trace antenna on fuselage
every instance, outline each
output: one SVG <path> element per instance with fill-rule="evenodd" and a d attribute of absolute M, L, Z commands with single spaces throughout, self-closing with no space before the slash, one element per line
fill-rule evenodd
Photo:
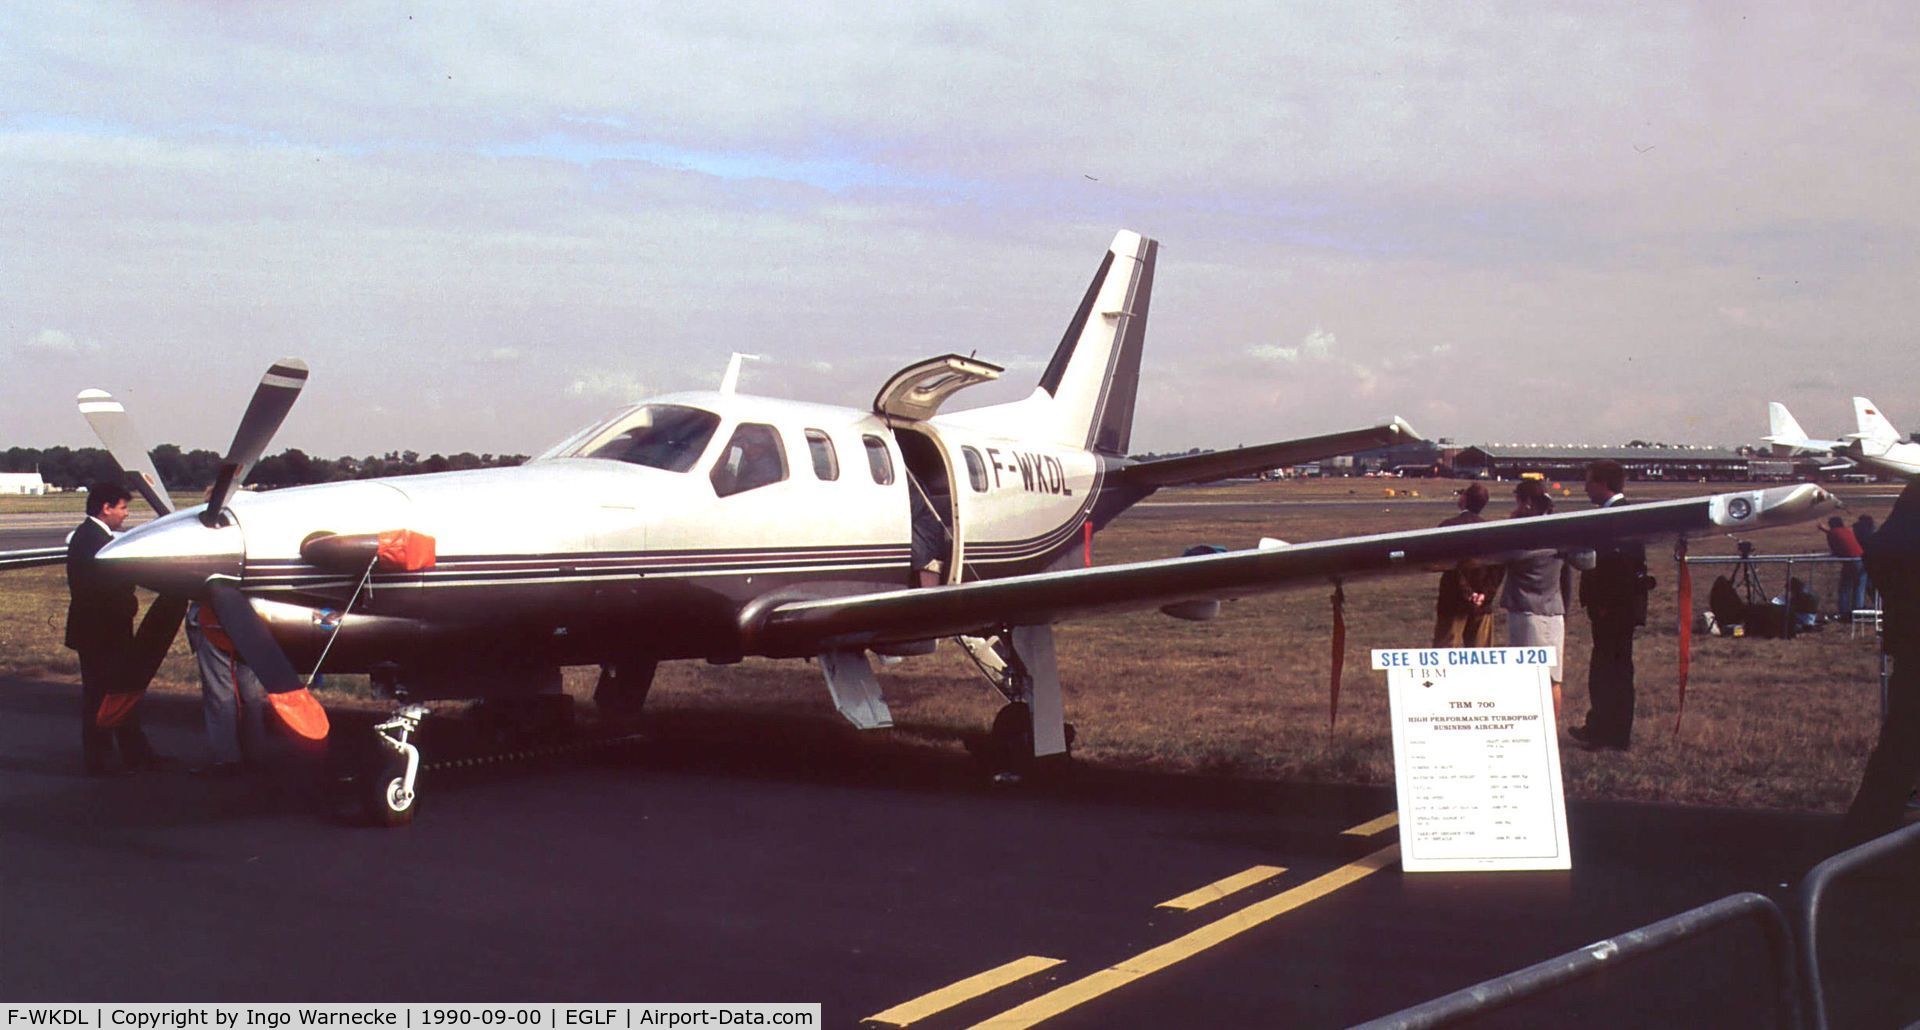
<path fill-rule="evenodd" d="M 733 352 L 719 387 L 719 392 L 723 394 L 731 394 L 736 393 L 739 379 L 743 363 L 748 360 L 763 360 L 760 356 L 739 352 Z"/>

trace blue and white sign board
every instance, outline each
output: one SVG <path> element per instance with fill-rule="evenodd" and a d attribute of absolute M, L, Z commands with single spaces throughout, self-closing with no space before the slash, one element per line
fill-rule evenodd
<path fill-rule="evenodd" d="M 1564 792 L 1548 670 L 1555 659 L 1552 647 L 1373 650 L 1372 668 L 1387 671 L 1403 868 L 1409 872 L 1570 869 L 1570 857 Z"/>

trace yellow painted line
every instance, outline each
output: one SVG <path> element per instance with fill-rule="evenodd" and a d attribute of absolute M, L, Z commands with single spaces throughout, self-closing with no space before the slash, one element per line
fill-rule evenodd
<path fill-rule="evenodd" d="M 863 1022 L 869 1024 L 904 1027 L 1024 978 L 1061 964 L 1063 960 L 1037 956 L 1028 956 L 973 976 L 866 1018 Z"/>
<path fill-rule="evenodd" d="M 1259 865 L 1160 904 L 1156 908 L 1190 911 L 1286 872 L 1284 867 Z"/>
<path fill-rule="evenodd" d="M 1343 835 L 1360 836 L 1372 836 L 1396 826 L 1398 821 L 1397 810 L 1365 823 L 1355 826 L 1343 831 Z"/>
<path fill-rule="evenodd" d="M 1285 913 L 1336 891 L 1393 864 L 1400 857 L 1397 843 L 1273 897 L 1255 903 L 1185 935 L 1040 996 L 977 1025 L 976 1030 L 1017 1030 L 1035 1025 L 1217 945 Z"/>

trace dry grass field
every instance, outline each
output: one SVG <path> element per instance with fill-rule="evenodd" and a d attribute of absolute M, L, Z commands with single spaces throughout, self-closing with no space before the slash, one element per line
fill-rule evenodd
<path fill-rule="evenodd" d="M 1232 603 L 1213 623 L 1186 623 L 1154 612 L 1064 625 L 1056 631 L 1070 720 L 1077 725 L 1079 759 L 1108 766 L 1257 779 L 1353 783 L 1390 783 L 1392 762 L 1383 676 L 1367 668 L 1370 648 L 1424 646 L 1430 633 L 1435 575 L 1419 574 L 1347 584 L 1344 685 L 1337 724 L 1329 728 L 1330 588 L 1324 584 Z M 1639 705 L 1634 749 L 1624 754 L 1563 749 L 1566 782 L 1572 796 L 1827 811 L 1845 807 L 1878 728 L 1878 660 L 1874 640 L 1837 624 L 1792 640 L 1696 637 L 1690 688 L 1677 730 L 1675 570 L 1669 552 L 1649 553 L 1660 584 L 1636 651 Z M 1451 482 L 1364 479 L 1230 485 L 1161 493 L 1154 501 L 1274 501 L 1272 508 L 1142 507 L 1096 538 L 1096 562 L 1107 563 L 1173 555 L 1196 542 L 1248 547 L 1264 534 L 1294 541 L 1430 526 L 1451 512 Z M 650 705 L 669 710 L 746 709 L 824 723 L 836 720 L 817 670 L 808 664 L 754 661 L 726 668 L 687 663 L 662 668 Z M 998 699 L 951 644 L 938 653 L 882 669 L 899 739 L 931 747 L 954 748 L 990 721 Z M 0 584 L 0 673 L 74 680 L 77 664 L 58 644 L 66 594 L 56 568 L 17 573 Z M 1576 722 L 1584 713 L 1588 628 L 1578 613 L 1568 618 L 1566 716 Z M 1811 523 L 1752 535 L 1762 554 L 1824 552 L 1824 540 Z M 1896 486 L 1846 488 L 1849 518 L 1863 511 L 1884 519 Z M 193 669 L 182 640 L 161 674 L 160 689 L 192 690 Z M 1629 493 L 1648 499 L 1712 492 L 1726 485 L 1636 485 Z M 1734 540 L 1695 541 L 1693 554 L 1733 554 Z M 1695 569 L 1696 607 L 1703 605 L 1713 573 Z M 1832 572 L 1821 570 L 1812 579 L 1823 600 L 1833 598 Z M 573 670 L 568 688 L 584 697 L 592 670 Z M 1577 483 L 1561 510 L 1585 506 Z M 1495 484 L 1494 515 L 1503 515 L 1504 487 Z M 1769 569 L 1767 585 L 1778 592 L 1785 573 Z M 349 681 L 335 703 L 365 690 Z"/>

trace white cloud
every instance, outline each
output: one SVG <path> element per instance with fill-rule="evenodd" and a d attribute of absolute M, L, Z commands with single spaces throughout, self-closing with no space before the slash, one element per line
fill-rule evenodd
<path fill-rule="evenodd" d="M 1329 358 L 1337 341 L 1333 333 L 1317 327 L 1303 338 L 1299 345 L 1290 347 L 1271 344 L 1258 344 L 1246 349 L 1248 355 L 1265 361 L 1295 364 L 1304 360 L 1323 361 Z"/>
<path fill-rule="evenodd" d="M 291 351 L 313 364 L 313 390 L 362 414 L 347 421 L 296 408 L 282 438 L 311 452 L 526 450 L 644 389 L 711 388 L 735 348 L 765 353 L 782 366 L 748 373 L 754 389 L 863 406 L 885 373 L 928 354 L 977 352 L 1011 371 L 964 400 L 1013 399 L 1032 387 L 1108 238 L 1123 225 L 1162 240 L 1134 443 L 1157 450 L 1316 432 L 1351 423 L 1355 401 L 1415 412 L 1444 368 L 1499 404 L 1461 405 L 1456 424 L 1421 428 L 1459 438 L 1746 440 L 1758 415 L 1725 389 L 1725 368 L 1740 367 L 1758 400 L 1800 375 L 1812 346 L 1842 384 L 1920 396 L 1920 365 L 1906 359 L 1920 259 L 1920 112 L 1885 83 L 1912 81 L 1920 56 L 1920 6 L 1879 4 L 1838 19 L 1809 7 L 1599 6 L 1554 0 L 1463 11 L 1396 2 L 1260 10 L 1213 2 L 1162 8 L 1063 4 L 1022 12 L 869 2 L 795 10 L 760 1 L 615 14 L 590 6 L 425 0 L 404 11 L 353 1 L 324 10 L 266 6 L 235 19 L 217 5 L 0 7 L 0 96 L 13 97 L 0 124 L 0 180 L 8 183 L 8 245 L 0 255 L 0 348 L 82 367 L 71 382 L 0 374 L 0 443 L 88 443 L 63 397 L 92 384 L 144 391 L 143 428 L 156 439 L 221 448 L 249 377 L 208 367 L 207 353 L 253 369 Z M 415 418 L 424 381 L 462 402 Z M 1607 407 L 1563 403 L 1576 387 L 1624 397 Z"/>
<path fill-rule="evenodd" d="M 573 396 L 622 402 L 633 401 L 645 396 L 649 391 L 646 385 L 629 373 L 614 371 L 591 371 L 581 374 L 566 387 L 566 392 Z"/>
<path fill-rule="evenodd" d="M 40 330 L 20 341 L 17 346 L 22 353 L 48 355 L 73 356 L 98 353 L 101 349 L 99 345 L 89 340 L 82 340 L 64 331 L 49 328 Z"/>

